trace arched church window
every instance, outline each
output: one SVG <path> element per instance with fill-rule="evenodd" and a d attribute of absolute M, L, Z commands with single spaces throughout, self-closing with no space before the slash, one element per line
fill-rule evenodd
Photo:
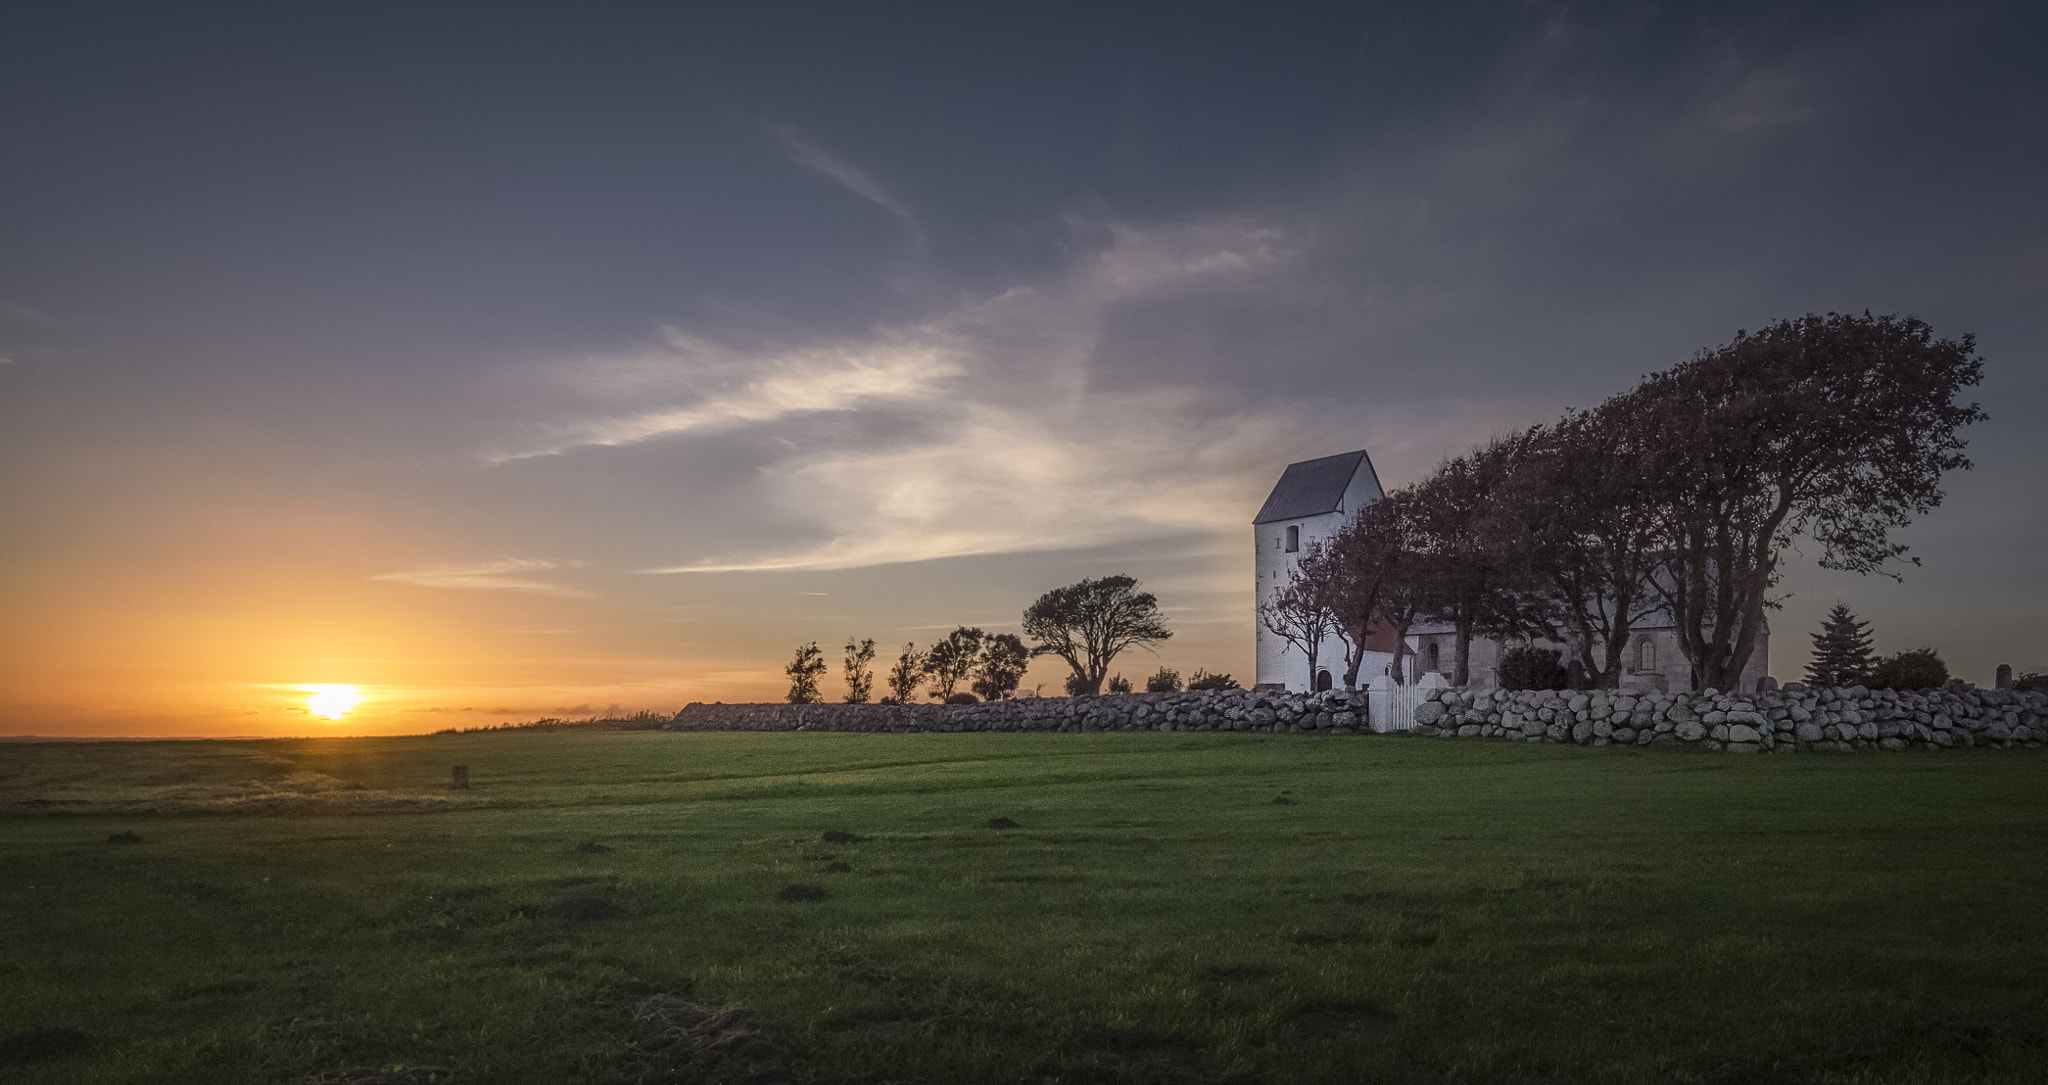
<path fill-rule="evenodd" d="M 1299 552 L 1299 525 L 1290 525 L 1285 530 L 1285 551 L 1290 552 Z"/>
<path fill-rule="evenodd" d="M 1327 669 L 1319 669 L 1315 677 L 1314 687 L 1317 692 L 1332 690 L 1333 682 L 1331 674 Z"/>

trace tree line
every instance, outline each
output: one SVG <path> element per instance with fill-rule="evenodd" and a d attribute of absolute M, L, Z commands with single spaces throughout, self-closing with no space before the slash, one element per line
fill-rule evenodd
<path fill-rule="evenodd" d="M 1054 656 L 1067 664 L 1070 672 L 1064 686 L 1070 695 L 1097 694 L 1108 680 L 1113 692 L 1129 692 L 1130 683 L 1108 673 L 1115 658 L 1130 647 L 1148 647 L 1171 637 L 1152 593 L 1140 591 L 1138 581 L 1125 574 L 1081 581 L 1044 593 L 1022 613 L 1023 636 L 962 626 L 924 650 L 908 642 L 884 678 L 888 691 L 880 703 L 913 704 L 920 688 L 929 685 L 929 697 L 946 702 L 962 696 L 962 682 L 980 699 L 999 700 L 1014 695 L 1033 657 Z M 791 682 L 787 698 L 790 703 L 816 703 L 823 699 L 819 684 L 829 668 L 816 641 L 799 646 L 785 673 Z M 848 638 L 843 661 L 847 703 L 866 703 L 874 693 L 875 640 Z M 1194 677 L 1208 688 L 1235 688 L 1230 676 L 1198 673 Z M 1180 676 L 1163 668 L 1152 682 L 1169 675 L 1177 690 Z"/>
<path fill-rule="evenodd" d="M 1633 632 L 1660 613 L 1675 626 L 1693 688 L 1732 689 L 1764 635 L 1784 552 L 1799 539 L 1812 544 L 1822 567 L 1891 576 L 1896 559 L 1918 563 L 1889 534 L 1941 503 L 1943 473 L 1970 467 L 1959 431 L 1987 414 L 1958 395 L 1983 377 L 1972 336 L 1942 340 L 1918 317 L 1831 314 L 1782 321 L 1695 356 L 1594 407 L 1493 439 L 1367 507 L 1331 538 L 1311 545 L 1278 593 L 1260 604 L 1260 622 L 1309 658 L 1312 675 L 1327 639 L 1342 645 L 1344 686 L 1355 687 L 1369 633 L 1393 633 L 1397 681 L 1408 630 L 1426 618 L 1454 628 L 1454 683 L 1470 682 L 1470 646 L 1474 636 L 1548 640 L 1565 644 L 1582 685 L 1617 688 Z"/>

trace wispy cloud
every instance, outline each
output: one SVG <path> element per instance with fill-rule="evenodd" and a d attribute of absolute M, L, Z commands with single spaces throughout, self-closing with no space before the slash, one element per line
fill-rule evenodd
<path fill-rule="evenodd" d="M 710 556 L 648 571 L 696 572 L 842 568 L 976 554 L 1080 547 L 1216 527 L 1242 519 L 1247 495 L 1261 489 L 1274 461 L 1298 442 L 1301 419 L 1293 408 L 1249 406 L 1192 383 L 1105 379 L 1105 328 L 1125 308 L 1169 302 L 1217 303 L 1268 289 L 1297 265 L 1297 252 L 1277 228 L 1241 219 L 1158 227 L 1089 224 L 1076 230 L 1095 238 L 1059 276 L 953 306 L 912 324 L 880 328 L 859 341 L 748 351 L 670 331 L 662 348 L 575 367 L 593 397 L 667 395 L 684 401 L 652 410 L 570 424 L 528 449 L 496 454 L 497 463 L 591 447 L 637 444 L 665 436 L 740 431 L 783 441 L 789 452 L 763 467 L 753 489 L 782 516 L 813 525 L 810 541 L 775 550 Z M 886 438 L 831 444 L 797 416 L 832 411 L 858 414 L 886 409 L 893 421 Z"/>
<path fill-rule="evenodd" d="M 889 211 L 903 221 L 912 233 L 914 241 L 921 247 L 925 241 L 925 232 L 916 215 L 906 206 L 890 194 L 868 173 L 830 154 L 801 138 L 792 127 L 784 125 L 777 129 L 777 136 L 786 153 L 793 162 L 823 174 L 858 195 Z"/>
<path fill-rule="evenodd" d="M 564 567 L 564 563 L 539 559 L 505 558 L 499 560 L 479 563 L 433 565 L 373 576 L 373 580 L 396 582 L 429 588 L 504 590 L 572 597 L 587 594 L 557 582 L 536 578 L 534 574 L 544 573 Z"/>
<path fill-rule="evenodd" d="M 726 350 L 671 328 L 663 337 L 667 349 L 595 367 L 608 372 L 588 374 L 600 383 L 630 383 L 647 378 L 650 365 L 681 386 L 690 402 L 651 411 L 557 426 L 549 438 L 525 449 L 493 452 L 486 459 L 496 463 L 560 453 L 578 447 L 628 445 L 663 436 L 728 429 L 771 422 L 796 413 L 851 410 L 880 403 L 929 401 L 941 396 L 949 379 L 960 375 L 963 366 L 939 338 L 890 337 L 858 344 L 813 346 L 753 355 Z"/>

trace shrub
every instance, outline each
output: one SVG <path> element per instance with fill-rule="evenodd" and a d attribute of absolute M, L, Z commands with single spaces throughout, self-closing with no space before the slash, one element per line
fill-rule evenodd
<path fill-rule="evenodd" d="M 1238 682 L 1228 673 L 1209 674 L 1198 667 L 1186 686 L 1189 691 L 1204 691 L 1231 690 L 1241 688 Z"/>
<path fill-rule="evenodd" d="M 1119 672 L 1108 679 L 1106 685 L 1108 692 L 1115 694 L 1127 694 L 1133 692 L 1133 685 L 1131 681 L 1123 678 Z"/>
<path fill-rule="evenodd" d="M 1868 682 L 1869 687 L 1877 689 L 1908 690 L 1934 689 L 1945 684 L 1949 678 L 1949 670 L 1933 648 L 1924 648 L 1898 653 L 1880 660 L 1872 670 Z"/>
<path fill-rule="evenodd" d="M 2023 692 L 2036 691 L 2048 691 L 2048 674 L 2036 672 L 2031 672 L 2017 676 L 2014 680 L 2012 688 L 2017 691 Z"/>
<path fill-rule="evenodd" d="M 1146 693 L 1170 692 L 1179 692 L 1182 688 L 1181 678 L 1177 670 L 1161 666 L 1157 673 L 1146 680 Z"/>
<path fill-rule="evenodd" d="M 963 691 L 955 693 L 946 699 L 944 703 L 954 705 L 978 703 L 980 699 L 975 694 Z"/>
<path fill-rule="evenodd" d="M 1561 660 L 1561 650 L 1540 648 L 1533 646 L 1517 646 L 1502 653 L 1498 665 L 1498 677 L 1501 688 L 1509 690 L 1559 690 L 1567 688 L 1569 675 Z"/>

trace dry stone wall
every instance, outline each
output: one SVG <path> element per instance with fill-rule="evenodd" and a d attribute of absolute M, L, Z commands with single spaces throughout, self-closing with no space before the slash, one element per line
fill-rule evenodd
<path fill-rule="evenodd" d="M 963 705 L 919 704 L 903 706 L 867 704 L 691 704 L 679 712 L 667 729 L 684 730 L 912 732 L 1227 731 L 1357 733 L 1365 729 L 1365 692 L 1332 691 L 1318 694 L 1233 690 L 1172 693 L 1139 693 L 1077 697 L 1028 698 Z"/>
<path fill-rule="evenodd" d="M 1596 745 L 1691 745 L 1732 752 L 2030 746 L 2048 741 L 2048 694 L 2005 690 L 1874 691 L 1860 687 L 1809 689 L 1794 683 L 1782 690 L 1735 697 L 1710 690 L 1689 693 L 1632 695 L 1613 691 L 1513 691 L 1453 689 L 1436 692 L 1416 711 L 1417 733 L 1445 738 L 1483 738 Z"/>
<path fill-rule="evenodd" d="M 1433 690 L 1415 712 L 1416 735 L 1604 745 L 1686 745 L 1729 752 L 2035 746 L 2048 742 L 2048 693 L 2003 690 L 1877 692 L 1859 687 L 1811 690 L 1795 684 L 1783 690 L 1736 697 L 1710 690 L 1691 693 L 1630 695 L 1614 691 L 1512 691 L 1465 689 Z M 1023 699 L 966 705 L 690 704 L 665 726 L 677 731 L 990 732 L 1183 731 L 1356 734 L 1368 731 L 1366 691 L 1303 693 L 1224 691 Z"/>

